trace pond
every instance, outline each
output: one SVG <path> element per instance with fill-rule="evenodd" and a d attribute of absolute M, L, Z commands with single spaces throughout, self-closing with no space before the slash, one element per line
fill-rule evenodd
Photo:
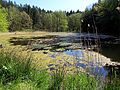
<path fill-rule="evenodd" d="M 96 41 L 99 36 L 101 42 L 97 44 L 101 44 L 101 46 L 100 53 L 109 58 L 111 58 L 112 61 L 115 61 L 120 62 L 120 43 L 115 44 L 110 42 L 115 42 L 116 37 L 111 36 L 107 35 L 100 35 L 96 36 L 93 34 L 81 33 L 83 34 L 76 33 L 69 35 L 69 34 L 65 36 L 59 35 L 51 35 L 41 36 L 25 38 L 21 37 L 14 37 L 10 39 L 10 43 L 12 43 L 14 45 L 31 45 L 31 48 L 30 49 L 34 50 L 32 51 L 39 50 L 49 50 L 53 52 L 69 50 L 74 49 L 72 50 L 81 49 L 89 48 L 94 49 L 99 48 L 96 45 L 95 39 Z"/>
<path fill-rule="evenodd" d="M 84 52 L 81 50 L 67 50 L 63 52 L 69 55 L 73 55 L 72 56 L 76 57 L 77 62 L 75 63 L 76 67 L 77 68 L 82 67 L 80 68 L 87 69 L 89 73 L 89 74 L 97 76 L 101 76 L 106 77 L 108 75 L 108 71 L 102 66 L 99 66 L 98 61 L 97 63 L 97 59 L 95 63 L 92 62 L 92 60 L 90 60 L 86 61 L 82 60 L 85 56 L 84 57 Z M 94 61 L 95 61 L 96 57 L 95 57 L 91 59 L 95 60 Z"/>
<path fill-rule="evenodd" d="M 105 56 L 109 58 L 111 58 L 112 61 L 120 62 L 120 44 L 103 44 L 101 48 L 101 53 Z"/>
<path fill-rule="evenodd" d="M 115 37 L 107 35 L 101 35 L 95 36 L 94 34 L 90 34 L 82 33 L 84 34 L 75 33 L 71 35 L 69 35 L 69 34 L 65 36 L 59 35 L 51 35 L 41 36 L 25 38 L 21 37 L 14 37 L 10 39 L 10 43 L 14 45 L 18 45 L 29 46 L 28 50 L 29 49 L 31 49 L 33 51 L 46 50 L 50 50 L 52 52 L 64 52 L 66 54 L 78 57 L 82 57 L 82 52 L 79 50 L 83 50 L 87 48 L 91 48 L 88 50 L 97 50 L 95 49 L 99 47 L 96 46 L 96 39 L 97 41 L 99 36 L 101 46 L 100 53 L 106 57 L 112 59 L 110 60 L 120 62 L 120 45 L 119 43 L 115 44 L 111 42 L 115 42 Z M 99 75 L 103 75 L 104 77 L 108 74 L 107 70 L 103 67 L 95 66 L 93 66 L 92 62 L 88 62 L 88 64 L 87 65 L 83 63 L 82 64 L 80 60 L 78 60 L 76 64 L 76 67 L 80 67 L 85 68 L 89 65 L 90 67 L 90 71 L 89 69 L 90 74 L 94 75 L 98 74 Z M 55 55 L 51 56 L 54 57 L 54 56 Z M 98 42 L 97 44 L 99 44 Z"/>

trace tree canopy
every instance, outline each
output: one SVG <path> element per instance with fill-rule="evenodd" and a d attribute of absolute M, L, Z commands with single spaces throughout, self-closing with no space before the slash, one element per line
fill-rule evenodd
<path fill-rule="evenodd" d="M 99 33 L 110 34 L 120 36 L 120 13 L 118 9 L 116 8 L 120 7 L 119 5 L 120 1 L 116 0 L 99 0 L 99 2 L 93 5 L 92 9 L 88 10 L 85 11 L 83 17 L 83 18 L 84 23 L 82 23 L 83 30 L 86 31 L 89 29 L 91 33 L 94 30 L 96 25 L 97 28 Z M 87 24 L 90 24 L 90 27 L 87 27 Z"/>
<path fill-rule="evenodd" d="M 1 7 L 1 4 L 0 6 L 0 32 L 4 32 L 8 30 L 8 24 L 9 24 L 7 20 L 7 14 L 8 16 L 7 11 L 6 9 Z"/>
<path fill-rule="evenodd" d="M 76 12 L 71 10 L 72 11 L 54 11 L 41 9 L 40 7 L 32 6 L 26 4 L 24 5 L 17 5 L 17 4 L 10 1 L 1 0 L 0 3 L 1 4 L 0 11 L 0 31 L 8 31 L 6 30 L 13 31 L 22 31 L 27 30 L 36 31 L 40 31 L 59 32 L 67 32 L 65 31 L 72 32 L 79 32 L 82 28 L 82 32 L 94 32 L 97 27 L 98 33 L 100 33 L 116 35 L 120 36 L 120 1 L 116 0 L 99 0 L 98 3 L 93 4 L 92 8 L 85 8 L 87 9 L 83 12 L 82 12 L 78 10 Z"/>

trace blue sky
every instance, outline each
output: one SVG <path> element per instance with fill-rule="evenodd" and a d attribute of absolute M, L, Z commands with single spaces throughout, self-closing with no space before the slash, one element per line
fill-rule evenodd
<path fill-rule="evenodd" d="M 62 11 L 67 10 L 65 11 L 75 10 L 75 11 L 79 9 L 81 11 L 85 10 L 86 7 L 89 6 L 94 3 L 98 1 L 99 0 L 12 0 L 10 1 L 14 1 L 18 4 L 22 3 L 20 4 L 26 4 L 26 3 L 31 5 L 32 7 L 32 5 L 40 7 L 42 10 L 44 8 L 46 10 L 53 10 L 51 11 L 60 10 L 64 10 Z"/>

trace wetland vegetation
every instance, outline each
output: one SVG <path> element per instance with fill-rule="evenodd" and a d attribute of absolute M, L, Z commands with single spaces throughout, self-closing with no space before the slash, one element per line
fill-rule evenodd
<path fill-rule="evenodd" d="M 58 35 L 61 33 L 56 33 L 56 34 L 44 32 L 44 36 L 43 34 L 35 35 L 39 32 L 32 34 L 34 33 L 29 32 L 29 35 L 25 34 L 27 32 L 17 32 L 15 33 L 11 33 L 9 36 L 9 33 L 1 34 L 2 37 L 6 37 L 6 39 L 4 38 L 5 42 L 7 41 L 5 48 L 1 48 L 1 81 L 1 88 L 4 89 L 14 89 L 21 88 L 21 90 L 25 88 L 26 89 L 45 89 L 56 90 L 63 89 L 67 90 L 67 89 L 71 90 L 76 88 L 90 90 L 88 89 L 93 88 L 95 90 L 99 87 L 99 88 L 107 90 L 107 89 L 112 88 L 114 87 L 112 86 L 117 86 L 119 89 L 119 69 L 115 69 L 114 72 L 109 72 L 110 68 L 106 67 L 100 66 L 100 61 L 96 58 L 101 58 L 100 60 L 108 60 L 100 55 L 96 56 L 97 54 L 94 55 L 91 50 L 86 52 L 83 50 L 88 47 L 87 46 L 81 47 L 81 43 L 75 41 L 75 43 L 71 42 L 72 43 L 69 42 L 75 40 L 75 37 L 73 40 L 65 33 L 64 32 L 65 36 L 64 37 L 62 32 L 62 36 Z M 56 40 L 53 39 L 58 38 L 59 40 L 54 41 Z M 22 75 L 18 75 L 19 72 Z M 83 61 L 85 60 L 83 59 L 87 60 L 89 61 Z M 88 88 L 85 87 L 88 85 Z M 74 37 L 74 32 L 73 35 Z M 73 46 L 76 45 L 75 47 Z M 26 69 L 28 68 L 29 70 Z M 106 82 L 104 81 L 107 80 Z M 5 86 L 4 84 L 5 81 Z"/>
<path fill-rule="evenodd" d="M 38 7 L 27 5 L 18 5 L 11 1 L 1 0 L 0 3 L 0 90 L 61 90 L 91 90 L 89 89 L 96 90 L 120 90 L 120 39 L 120 0 L 98 0 L 98 3 L 93 4 L 92 8 L 88 8 L 84 11 L 57 11 L 45 10 Z"/>

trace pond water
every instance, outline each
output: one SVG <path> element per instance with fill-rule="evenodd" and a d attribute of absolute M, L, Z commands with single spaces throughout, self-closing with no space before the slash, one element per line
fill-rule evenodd
<path fill-rule="evenodd" d="M 105 56 L 109 58 L 113 61 L 115 61 L 120 62 L 120 44 L 118 43 L 116 44 L 112 43 L 111 45 L 111 42 L 114 42 L 116 38 L 112 36 L 106 35 L 100 35 L 96 36 L 93 34 L 88 34 L 84 33 L 84 34 L 75 33 L 75 34 L 63 36 L 57 35 L 50 35 L 39 37 L 22 38 L 20 37 L 18 38 L 14 37 L 10 39 L 10 43 L 12 43 L 14 45 L 29 45 L 32 50 L 32 51 L 39 50 L 49 50 L 53 52 L 63 52 L 69 55 L 75 56 L 81 58 L 83 53 L 82 53 L 80 49 L 91 48 L 92 46 L 94 50 L 96 48 L 95 44 L 97 43 L 95 42 L 98 38 L 99 36 L 101 43 L 101 48 L 100 53 Z M 90 69 L 89 70 L 90 74 L 97 75 L 95 74 L 101 75 L 105 77 L 108 73 L 106 69 L 104 67 L 94 66 L 93 67 L 92 62 L 89 62 Z M 86 68 L 87 65 L 83 63 L 82 64 L 80 60 L 78 60 L 76 64 L 76 67 L 79 67 Z M 56 56 L 54 55 L 50 56 L 54 58 Z"/>
<path fill-rule="evenodd" d="M 82 63 L 85 62 L 81 59 L 85 56 L 82 55 L 84 55 L 82 50 L 67 50 L 63 52 L 69 55 L 74 56 L 75 56 L 77 61 L 75 65 L 76 65 L 77 68 L 81 67 L 81 68 L 85 69 L 89 68 L 88 69 L 89 74 L 97 76 L 101 76 L 106 77 L 108 75 L 108 71 L 102 66 L 98 66 L 96 61 L 96 65 L 94 64 L 92 63 L 94 62 L 88 61 L 89 62 L 84 61 L 87 63 Z"/>
<path fill-rule="evenodd" d="M 102 54 L 107 57 L 110 58 L 111 58 L 111 60 L 116 62 L 120 62 L 120 44 L 103 44 L 101 48 L 101 54 Z"/>
<path fill-rule="evenodd" d="M 48 35 L 40 37 L 33 37 L 27 38 L 17 37 L 19 38 L 14 37 L 10 39 L 10 43 L 12 43 L 14 45 L 31 45 L 31 49 L 32 47 L 33 51 L 36 50 L 48 50 L 56 52 L 57 51 L 62 51 L 69 50 L 74 49 L 72 50 L 79 49 L 83 49 L 87 48 L 85 47 L 94 49 L 96 48 L 95 41 L 98 36 L 96 37 L 94 34 L 89 34 L 85 33 L 81 34 L 77 33 L 73 33 L 75 34 L 69 35 L 69 34 L 65 36 L 53 35 Z M 101 42 L 101 46 L 100 53 L 109 58 L 111 58 L 112 61 L 115 61 L 120 62 L 120 43 L 116 44 L 111 43 L 110 42 L 114 42 L 116 38 L 112 36 L 106 35 L 99 35 L 99 37 L 102 43 Z M 75 52 L 79 54 L 77 51 Z M 109 42 L 109 43 L 107 43 L 105 42 Z"/>

